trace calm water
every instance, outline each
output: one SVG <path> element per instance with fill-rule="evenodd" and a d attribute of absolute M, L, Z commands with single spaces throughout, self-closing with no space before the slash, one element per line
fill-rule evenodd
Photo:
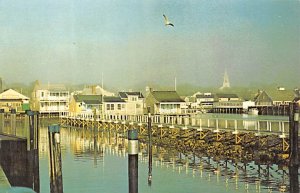
<path fill-rule="evenodd" d="M 139 192 L 144 193 L 199 193 L 203 192 L 218 193 L 229 192 L 227 193 L 250 192 L 256 193 L 261 192 L 282 192 L 285 188 L 289 186 L 289 172 L 288 168 L 276 165 L 263 165 L 259 166 L 252 162 L 248 163 L 234 163 L 233 161 L 213 160 L 213 158 L 202 157 L 198 157 L 194 155 L 186 155 L 171 149 L 166 149 L 156 146 L 153 147 L 153 178 L 152 185 L 149 187 L 147 181 L 148 173 L 147 144 L 140 144 L 139 163 Z M 104 132 L 100 132 L 95 139 L 90 130 L 86 130 L 71 128 L 61 128 L 61 136 L 63 185 L 65 193 L 94 193 L 98 192 L 107 193 L 113 193 L 128 192 L 127 144 L 127 140 L 113 133 Z M 49 193 L 49 172 L 47 127 L 50 123 L 41 122 L 40 143 L 40 171 L 41 193 Z"/>

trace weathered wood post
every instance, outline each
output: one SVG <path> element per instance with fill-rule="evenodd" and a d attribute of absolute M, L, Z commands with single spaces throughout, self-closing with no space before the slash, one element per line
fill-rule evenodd
<path fill-rule="evenodd" d="M 11 125 L 10 123 L 11 129 L 10 127 L 11 130 L 11 132 L 10 130 L 11 134 L 16 135 L 16 109 L 11 109 L 10 112 L 10 117 Z"/>
<path fill-rule="evenodd" d="M 152 135 L 151 122 L 151 118 L 150 107 L 146 108 L 148 109 L 148 138 L 149 142 L 148 143 L 148 185 L 151 186 L 152 182 Z"/>
<path fill-rule="evenodd" d="M 298 156 L 299 152 L 298 143 L 299 122 L 299 104 L 292 102 L 294 103 L 290 103 L 290 107 L 289 124 L 289 129 L 290 147 L 290 166 L 299 166 L 299 161 Z"/>
<path fill-rule="evenodd" d="M 298 142 L 299 122 L 299 104 L 294 102 L 291 102 L 289 106 L 290 111 L 289 118 L 289 128 L 290 148 L 290 160 L 289 164 L 290 178 L 290 192 L 293 193 L 298 193 L 299 191 L 299 178 L 298 174 L 299 162 L 299 153 Z"/>
<path fill-rule="evenodd" d="M 132 129 L 134 130 L 128 130 L 128 169 L 129 187 L 129 193 L 138 193 L 138 130 L 136 129 Z"/>
<path fill-rule="evenodd" d="M 63 193 L 63 189 L 62 172 L 61 156 L 60 139 L 60 126 L 56 124 L 48 126 L 49 149 L 49 153 L 50 171 L 50 192 L 53 193 Z"/>
<path fill-rule="evenodd" d="M 0 133 L 3 133 L 4 131 L 4 109 L 0 109 Z"/>
<path fill-rule="evenodd" d="M 33 186 L 33 190 L 39 193 L 40 191 L 39 167 L 39 154 L 38 156 L 39 150 L 39 112 L 35 111 L 25 111 L 28 118 L 24 119 L 29 122 L 29 126 L 27 136 L 27 144 L 28 158 L 27 156 L 28 164 L 28 170 L 32 179 L 31 179 Z"/>

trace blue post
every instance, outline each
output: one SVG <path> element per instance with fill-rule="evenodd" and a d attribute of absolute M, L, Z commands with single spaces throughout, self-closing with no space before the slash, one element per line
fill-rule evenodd
<path fill-rule="evenodd" d="M 134 130 L 128 130 L 128 168 L 129 186 L 129 193 L 138 193 L 138 132 L 135 128 Z"/>

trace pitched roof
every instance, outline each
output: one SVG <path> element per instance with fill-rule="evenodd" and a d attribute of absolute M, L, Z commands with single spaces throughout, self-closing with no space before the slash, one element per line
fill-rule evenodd
<path fill-rule="evenodd" d="M 100 95 L 75 95 L 73 96 L 75 101 L 78 102 L 83 102 L 87 104 L 101 104 L 102 102 L 102 96 Z"/>
<path fill-rule="evenodd" d="M 117 104 L 117 102 L 120 103 L 124 103 L 126 102 L 122 99 L 120 98 L 122 97 L 118 97 L 110 96 L 112 97 L 108 96 L 104 96 L 104 102 L 108 102 L 112 103 L 116 102 Z"/>
<path fill-rule="evenodd" d="M 128 95 L 134 96 L 138 96 L 140 98 L 144 98 L 143 94 L 140 92 L 119 92 L 119 96 L 122 98 L 128 98 Z"/>
<path fill-rule="evenodd" d="M 65 85 L 63 84 L 44 84 L 40 85 L 35 89 L 39 90 L 43 90 L 56 91 L 66 91 L 67 89 Z"/>
<path fill-rule="evenodd" d="M 217 92 L 216 97 L 221 98 L 238 98 L 237 94 L 230 94 L 222 93 L 218 93 Z"/>
<path fill-rule="evenodd" d="M 292 90 L 285 90 L 271 89 L 273 90 L 269 89 L 271 90 L 265 90 L 266 93 L 270 96 L 273 101 L 294 101 L 292 100 L 296 97 L 296 93 Z"/>
<path fill-rule="evenodd" d="M 184 102 L 184 100 L 180 98 L 180 97 L 177 93 L 176 91 L 153 91 L 151 92 L 154 98 L 159 102 Z"/>
<path fill-rule="evenodd" d="M 198 94 L 197 93 L 196 98 L 214 98 L 214 94 L 208 95 L 202 94 Z"/>
<path fill-rule="evenodd" d="M 7 89 L 9 90 L 6 90 L 0 94 L 0 99 L 18 99 L 25 100 L 29 100 L 29 97 L 27 97 L 12 89 Z"/>

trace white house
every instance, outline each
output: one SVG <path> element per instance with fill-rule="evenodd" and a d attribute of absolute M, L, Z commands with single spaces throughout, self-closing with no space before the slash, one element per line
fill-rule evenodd
<path fill-rule="evenodd" d="M 119 92 L 119 94 L 120 98 L 124 100 L 126 103 L 126 115 L 140 115 L 144 113 L 144 103 L 145 99 L 142 93 L 140 92 Z"/>
<path fill-rule="evenodd" d="M 150 91 L 146 98 L 146 107 L 150 107 L 150 112 L 153 114 L 181 114 L 182 110 L 186 108 L 186 104 L 184 100 L 180 98 L 176 91 Z"/>
<path fill-rule="evenodd" d="M 29 98 L 16 91 L 12 89 L 9 89 L 1 93 L 0 94 L 0 109 L 4 109 L 5 112 L 7 112 L 12 109 L 16 109 L 17 112 L 24 112 L 25 110 L 29 110 Z"/>
<path fill-rule="evenodd" d="M 38 81 L 37 81 L 35 85 L 34 89 L 32 93 L 32 103 L 31 108 L 40 112 L 41 113 L 55 113 L 68 112 L 69 108 L 69 92 L 64 85 L 60 84 L 50 84 L 40 85 Z"/>

